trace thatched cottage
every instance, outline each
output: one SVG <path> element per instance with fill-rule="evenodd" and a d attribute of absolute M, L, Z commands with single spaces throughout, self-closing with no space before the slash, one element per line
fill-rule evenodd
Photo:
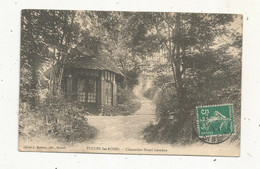
<path fill-rule="evenodd" d="M 109 58 L 105 57 L 92 57 L 86 56 L 82 54 L 82 56 L 78 57 L 64 66 L 64 69 L 61 83 L 63 91 L 69 96 L 77 100 L 78 104 L 87 108 L 90 113 L 99 113 L 101 105 L 106 105 L 117 106 L 117 84 L 124 79 L 124 75 L 119 71 L 115 65 Z M 45 76 L 50 79 L 50 73 L 45 72 Z"/>

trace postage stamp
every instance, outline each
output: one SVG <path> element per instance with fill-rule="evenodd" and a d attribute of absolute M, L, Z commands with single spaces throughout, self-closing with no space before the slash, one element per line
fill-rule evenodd
<path fill-rule="evenodd" d="M 199 137 L 212 136 L 229 135 L 233 133 L 234 133 L 234 129 L 233 110 L 233 105 L 231 104 L 228 104 L 224 105 L 213 105 L 197 107 L 197 121 L 198 131 Z"/>

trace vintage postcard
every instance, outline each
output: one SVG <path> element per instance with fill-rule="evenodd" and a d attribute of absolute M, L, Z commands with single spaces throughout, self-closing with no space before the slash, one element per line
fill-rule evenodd
<path fill-rule="evenodd" d="M 19 151 L 59 152 L 109 153 L 126 154 L 194 155 L 227 156 L 240 156 L 241 105 L 242 33 L 243 16 L 238 14 L 185 13 L 163 12 L 135 12 L 101 11 L 49 10 L 21 10 L 20 90 L 19 131 Z"/>

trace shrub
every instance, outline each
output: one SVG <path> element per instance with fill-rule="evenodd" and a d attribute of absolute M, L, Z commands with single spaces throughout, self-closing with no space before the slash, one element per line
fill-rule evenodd
<path fill-rule="evenodd" d="M 114 107 L 113 106 L 105 105 L 102 106 L 103 110 L 102 111 L 102 115 L 105 116 L 109 116 L 124 115 L 124 116 L 133 114 L 134 113 L 141 107 L 141 103 L 140 102 L 136 97 L 132 90 L 128 90 L 118 87 L 117 97 L 118 105 Z"/>
<path fill-rule="evenodd" d="M 184 144 L 189 143 L 193 141 L 193 137 L 192 128 L 193 126 L 192 121 L 193 123 L 191 116 L 194 114 L 189 113 L 188 117 L 182 118 L 183 115 L 178 106 L 175 89 L 173 85 L 169 84 L 168 86 L 158 92 L 154 100 L 156 104 L 157 117 L 159 120 L 157 124 L 151 124 L 148 126 L 143 130 L 144 138 L 145 138 L 147 142 L 159 142 L 176 143 L 176 142 Z"/>
<path fill-rule="evenodd" d="M 156 95 L 160 89 L 164 88 L 166 86 L 164 85 L 170 84 L 172 79 L 172 75 L 162 74 L 161 74 L 155 78 L 152 83 L 152 86 L 148 89 L 145 91 L 143 95 L 147 98 L 153 100 Z"/>
<path fill-rule="evenodd" d="M 118 85 L 117 96 L 117 103 L 120 104 L 126 104 L 137 98 L 131 89 L 124 89 L 119 86 Z"/>
<path fill-rule="evenodd" d="M 19 128 L 19 132 L 22 137 L 32 138 L 32 137 L 44 135 L 58 140 L 63 142 L 70 143 L 75 143 L 85 141 L 95 137 L 97 131 L 94 127 L 90 126 L 87 122 L 86 116 L 87 112 L 86 109 L 79 109 L 72 101 L 65 98 L 61 96 L 57 96 L 55 97 L 47 97 L 44 101 L 37 103 L 34 109 L 30 108 L 31 107 L 24 108 L 24 106 L 20 106 L 19 123 L 20 121 Z"/>
<path fill-rule="evenodd" d="M 196 123 L 195 125 L 193 118 L 197 119 L 194 113 L 190 113 L 188 117 L 184 120 L 183 121 L 179 120 L 177 120 L 179 115 L 181 114 L 170 112 L 171 111 L 167 111 L 160 114 L 165 114 L 163 115 L 165 116 L 160 118 L 157 124 L 149 124 L 143 131 L 144 139 L 148 142 L 168 143 L 175 144 L 173 143 L 184 144 L 189 144 L 197 140 L 196 136 L 193 132 L 193 128 L 196 127 Z"/>
<path fill-rule="evenodd" d="M 144 98 L 145 97 L 151 100 L 153 100 L 154 96 L 155 96 L 156 92 L 158 89 L 159 88 L 153 87 L 151 88 L 150 88 L 144 92 L 143 96 L 144 94 Z"/>
<path fill-rule="evenodd" d="M 130 103 L 126 105 L 127 104 L 119 104 L 115 107 L 106 105 L 107 106 L 103 106 L 103 110 L 102 115 L 105 116 L 109 116 L 124 115 L 124 116 L 133 114 L 134 113 L 139 109 L 140 109 L 141 105 L 140 102 L 136 101 L 134 101 L 130 102 Z"/>

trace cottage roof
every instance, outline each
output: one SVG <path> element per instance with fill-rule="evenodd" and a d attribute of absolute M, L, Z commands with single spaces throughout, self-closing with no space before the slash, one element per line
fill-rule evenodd
<path fill-rule="evenodd" d="M 122 73 L 115 65 L 111 60 L 109 57 L 102 56 L 92 57 L 86 55 L 82 53 L 79 55 L 77 55 L 77 57 L 66 64 L 64 65 L 64 69 L 77 68 L 89 69 L 96 70 L 105 70 L 110 71 L 116 73 L 119 78 L 123 80 L 124 76 Z M 48 78 L 50 78 L 50 74 L 53 68 L 52 66 L 51 68 L 50 68 L 44 72 L 44 75 Z"/>
<path fill-rule="evenodd" d="M 120 76 L 124 77 L 124 75 L 122 73 L 115 65 L 111 60 L 109 57 L 104 57 L 106 56 L 100 57 L 102 56 L 94 57 L 85 56 L 81 56 L 71 61 L 65 65 L 65 69 L 70 68 L 80 68 L 96 70 L 107 70 L 115 73 L 119 75 Z"/>

